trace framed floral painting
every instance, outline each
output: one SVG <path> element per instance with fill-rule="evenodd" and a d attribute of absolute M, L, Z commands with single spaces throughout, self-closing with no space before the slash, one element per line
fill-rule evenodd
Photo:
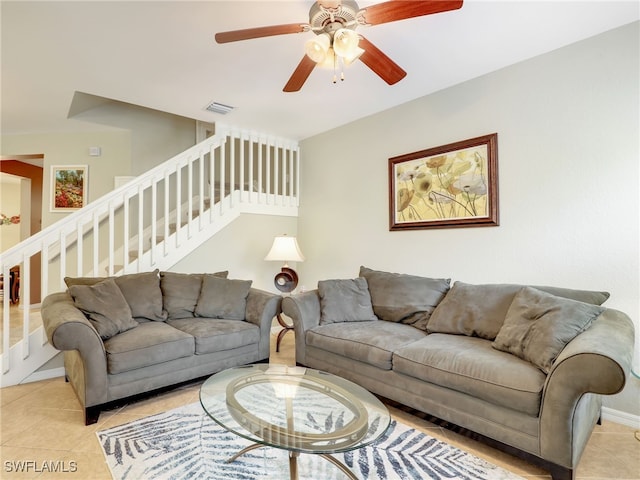
<path fill-rule="evenodd" d="M 497 132 L 488 135 L 390 158 L 389 163 L 389 208 L 390 230 L 490 226 L 499 226 L 498 211 Z"/>
<path fill-rule="evenodd" d="M 68 212 L 80 209 L 86 205 L 87 199 L 88 171 L 88 166 L 84 165 L 51 166 L 51 206 L 50 211 L 55 212 Z"/>

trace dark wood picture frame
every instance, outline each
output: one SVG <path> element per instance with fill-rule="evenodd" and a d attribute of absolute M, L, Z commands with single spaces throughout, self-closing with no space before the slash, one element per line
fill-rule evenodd
<path fill-rule="evenodd" d="M 487 135 L 390 158 L 388 162 L 389 186 L 389 227 L 391 231 L 436 228 L 499 226 L 498 194 L 497 133 Z"/>

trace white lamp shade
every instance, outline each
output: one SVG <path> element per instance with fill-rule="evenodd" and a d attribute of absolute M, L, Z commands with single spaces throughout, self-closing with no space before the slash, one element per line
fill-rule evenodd
<path fill-rule="evenodd" d="M 335 54 L 333 48 L 329 48 L 327 52 L 327 53 L 322 61 L 318 63 L 318 67 L 325 68 L 334 68 L 335 66 Z"/>
<path fill-rule="evenodd" d="M 331 41 L 330 37 L 327 33 L 323 33 L 305 42 L 305 52 L 308 57 L 315 62 L 318 63 L 322 62 L 324 60 L 331 45 Z"/>
<path fill-rule="evenodd" d="M 360 48 L 361 47 L 356 47 L 350 56 L 344 56 L 342 57 L 344 62 L 347 66 L 354 62 L 356 60 L 365 52 L 364 49 Z"/>
<path fill-rule="evenodd" d="M 337 56 L 348 58 L 352 58 L 355 54 L 358 47 L 359 37 L 355 30 L 341 28 L 335 32 L 333 39 L 333 48 Z"/>
<path fill-rule="evenodd" d="M 268 261 L 300 262 L 304 261 L 304 257 L 298 245 L 296 238 L 284 235 L 275 237 L 273 244 L 269 252 L 265 258 Z"/>

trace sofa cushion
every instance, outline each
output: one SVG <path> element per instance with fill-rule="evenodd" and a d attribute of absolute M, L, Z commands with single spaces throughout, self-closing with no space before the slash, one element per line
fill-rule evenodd
<path fill-rule="evenodd" d="M 259 327 L 249 322 L 223 319 L 197 318 L 183 319 L 169 320 L 167 323 L 179 330 L 189 334 L 195 338 L 195 350 L 196 354 L 203 354 L 235 349 L 244 346 L 258 344 L 260 339 L 260 332 Z"/>
<path fill-rule="evenodd" d="M 385 370 L 392 370 L 392 355 L 395 350 L 425 337 L 425 332 L 403 324 L 376 320 L 365 322 L 352 322 L 321 325 L 308 331 L 305 338 L 306 344 L 329 352 L 372 365 Z"/>
<path fill-rule="evenodd" d="M 320 323 L 324 324 L 340 322 L 365 321 L 378 320 L 374 313 L 366 279 L 362 277 L 352 279 L 345 279 L 323 280 L 318 282 L 318 291 L 320 299 L 321 314 Z"/>
<path fill-rule="evenodd" d="M 137 319 L 142 318 L 158 321 L 164 321 L 167 313 L 163 311 L 163 303 L 162 292 L 160 288 L 159 271 L 157 268 L 154 272 L 148 272 L 129 274 L 113 277 L 116 283 L 122 292 L 132 312 L 132 316 Z M 92 285 L 110 277 L 65 277 L 64 280 L 67 286 L 78 285 Z"/>
<path fill-rule="evenodd" d="M 252 281 L 238 280 L 233 280 L 213 275 L 203 275 L 202 286 L 195 310 L 195 315 L 201 317 L 226 319 L 229 320 L 244 320 L 246 315 L 246 304 Z"/>
<path fill-rule="evenodd" d="M 492 346 L 499 350 L 508 352 L 532 363 L 548 374 L 552 365 L 557 356 L 572 339 L 587 328 L 595 318 L 605 310 L 603 307 L 560 297 L 529 287 L 524 287 L 517 293 L 507 313 L 505 321 Z"/>
<path fill-rule="evenodd" d="M 132 317 L 132 313 L 123 294 L 116 284 L 113 278 L 109 278 L 92 285 L 72 285 L 68 290 L 73 299 L 75 306 L 85 314 L 103 340 L 108 339 L 119 333 L 135 328 L 139 325 Z"/>
<path fill-rule="evenodd" d="M 510 284 L 496 284 L 474 285 L 457 281 L 433 312 L 427 326 L 427 331 L 434 333 L 445 333 L 475 336 L 491 340 L 495 339 L 502 326 L 508 310 L 516 294 L 522 289 L 524 285 Z M 563 297 L 599 305 L 605 301 L 610 295 L 606 292 L 600 292 L 568 289 L 542 286 L 538 286 L 537 289 Z"/>
<path fill-rule="evenodd" d="M 160 284 L 162 292 L 164 309 L 167 313 L 168 317 L 174 319 L 195 317 L 195 310 L 200 294 L 203 274 L 189 274 L 169 272 L 160 272 Z M 228 271 L 213 274 L 226 279 Z"/>
<path fill-rule="evenodd" d="M 378 271 L 361 266 L 359 276 L 366 278 L 372 301 L 374 313 L 381 320 L 411 324 L 415 327 L 425 330 L 429 319 L 434 309 L 444 297 L 450 287 L 450 279 L 436 279 L 411 275 Z"/>
<path fill-rule="evenodd" d="M 159 270 L 154 270 L 156 271 L 122 275 L 122 276 L 115 277 L 115 281 L 126 299 L 132 312 L 134 318 L 143 318 L 155 321 L 166 321 L 167 315 L 163 308 L 163 299 L 160 285 Z"/>
<path fill-rule="evenodd" d="M 530 363 L 504 352 L 493 349 L 490 341 L 476 337 L 442 334 L 431 334 L 418 341 L 398 349 L 393 355 L 393 368 L 395 372 L 468 394 L 494 404 L 502 406 L 534 416 L 538 415 L 542 392 L 546 377 L 540 370 Z"/>
<path fill-rule="evenodd" d="M 135 329 L 120 334 L 109 339 L 104 342 L 105 349 L 107 353 L 107 368 L 109 374 L 116 374 L 193 355 L 195 350 L 195 342 L 193 336 L 174 328 L 166 323 L 149 321 L 142 323 Z"/>

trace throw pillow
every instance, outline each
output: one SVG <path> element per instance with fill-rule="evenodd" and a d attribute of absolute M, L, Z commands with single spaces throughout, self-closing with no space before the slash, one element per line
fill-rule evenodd
<path fill-rule="evenodd" d="M 160 287 L 159 271 L 157 268 L 155 271 L 124 275 L 113 277 L 116 283 L 121 290 L 131 309 L 133 317 L 137 319 L 146 319 L 158 321 L 163 321 L 167 319 L 167 314 L 163 309 L 163 302 L 162 291 Z M 102 281 L 108 277 L 65 277 L 64 280 L 67 286 L 78 285 L 92 285 Z"/>
<path fill-rule="evenodd" d="M 367 280 L 369 290 L 375 315 L 382 320 L 410 324 L 425 331 L 429 319 L 435 308 L 444 297 L 450 287 L 450 279 L 436 279 L 411 275 L 378 271 L 361 266 L 359 275 Z"/>
<path fill-rule="evenodd" d="M 195 310 L 200 294 L 203 274 L 189 274 L 169 272 L 160 272 L 160 284 L 162 292 L 164 309 L 167 313 L 168 318 L 172 319 L 189 318 L 195 317 Z M 218 272 L 213 274 L 226 278 L 228 272 Z"/>
<path fill-rule="evenodd" d="M 93 285 L 73 285 L 69 288 L 69 292 L 73 299 L 75 306 L 84 313 L 95 328 L 102 339 L 106 340 L 119 333 L 135 328 L 138 324 L 132 317 L 131 311 L 122 292 L 116 284 L 113 278 L 108 278 Z"/>
<path fill-rule="evenodd" d="M 356 321 L 365 321 L 378 320 L 374 313 L 370 294 L 368 289 L 367 280 L 363 277 L 352 279 L 323 280 L 318 282 L 318 291 L 320 299 L 321 313 L 320 324 Z"/>
<path fill-rule="evenodd" d="M 470 336 L 476 336 L 490 340 L 494 340 L 503 324 L 508 310 L 515 296 L 524 286 L 515 284 L 495 284 L 473 285 L 457 281 L 438 305 L 431 316 L 426 330 L 431 333 L 437 333 L 460 334 Z M 543 286 L 533 286 L 533 288 L 561 297 L 598 305 L 602 304 L 609 296 L 608 292 L 589 291 Z"/>
<path fill-rule="evenodd" d="M 558 297 L 531 287 L 524 287 L 516 295 L 508 310 L 504 323 L 492 345 L 496 349 L 510 353 L 534 364 L 544 372 L 548 374 L 554 361 L 567 344 L 576 336 L 587 328 L 595 318 L 599 316 L 605 309 L 602 307 L 574 300 Z"/>
<path fill-rule="evenodd" d="M 246 317 L 246 304 L 250 289 L 252 284 L 252 280 L 233 280 L 213 275 L 203 275 L 202 287 L 195 310 L 195 314 L 200 317 L 227 319 L 230 320 L 244 320 Z"/>
<path fill-rule="evenodd" d="M 163 310 L 163 301 L 162 292 L 160 287 L 159 270 L 154 271 L 134 274 L 129 274 L 115 277 L 115 282 L 122 292 L 130 308 L 134 318 L 143 318 L 156 321 L 165 321 L 168 315 Z"/>
<path fill-rule="evenodd" d="M 427 326 L 427 332 L 432 333 L 442 333 L 475 336 L 491 340 L 495 338 L 502 325 L 508 309 L 515 295 L 523 286 L 517 285 L 498 284 L 492 285 L 472 285 L 457 281 L 435 309 Z"/>

